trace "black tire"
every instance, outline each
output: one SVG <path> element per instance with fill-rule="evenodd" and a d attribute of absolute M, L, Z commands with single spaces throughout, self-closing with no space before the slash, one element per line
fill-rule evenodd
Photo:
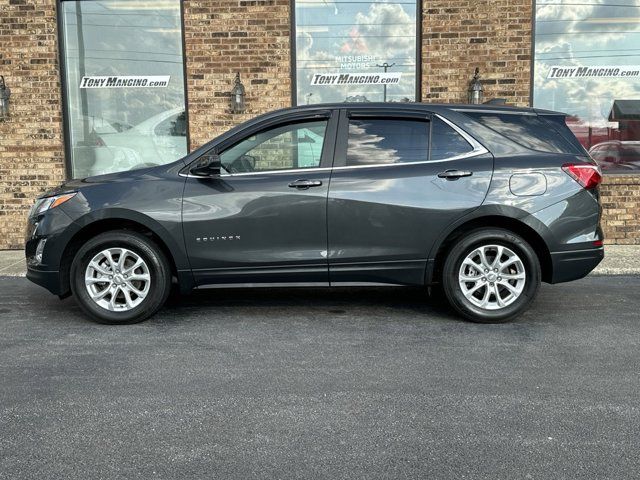
<path fill-rule="evenodd" d="M 451 306 L 460 314 L 467 319 L 478 323 L 501 323 L 509 321 L 524 312 L 531 304 L 538 292 L 541 280 L 541 272 L 540 263 L 536 253 L 522 237 L 507 230 L 496 228 L 474 230 L 466 234 L 457 241 L 449 251 L 443 267 L 442 282 L 446 296 Z M 509 305 L 498 310 L 488 310 L 475 305 L 465 297 L 459 282 L 459 274 L 462 263 L 473 250 L 484 245 L 499 245 L 509 248 L 521 259 L 526 275 L 526 279 L 519 297 Z"/>
<path fill-rule="evenodd" d="M 74 258 L 70 272 L 70 284 L 72 292 L 77 302 L 84 312 L 90 316 L 95 322 L 106 324 L 129 324 L 141 322 L 156 313 L 164 304 L 171 290 L 171 270 L 166 257 L 158 246 L 149 238 L 136 232 L 123 230 L 104 232 L 89 240 L 81 246 Z M 93 301 L 85 285 L 85 272 L 89 263 L 94 256 L 107 248 L 125 248 L 135 253 L 145 262 L 149 270 L 150 282 L 149 291 L 140 304 L 126 311 L 110 311 Z"/>

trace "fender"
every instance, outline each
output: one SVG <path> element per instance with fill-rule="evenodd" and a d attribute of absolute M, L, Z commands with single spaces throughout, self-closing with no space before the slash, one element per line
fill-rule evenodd
<path fill-rule="evenodd" d="M 550 251 L 552 251 L 557 242 L 551 230 L 542 222 L 527 212 L 519 208 L 506 205 L 489 204 L 480 206 L 476 209 L 448 225 L 440 234 L 430 250 L 428 256 L 425 278 L 426 285 L 432 283 L 436 256 L 442 246 L 446 240 L 454 231 L 462 226 L 471 222 L 478 222 L 484 218 L 488 219 L 489 225 L 492 217 L 497 217 L 518 222 L 534 230 L 542 239 Z"/>
<path fill-rule="evenodd" d="M 178 271 L 191 269 L 184 246 L 183 232 L 180 223 L 176 223 L 174 228 L 170 231 L 163 224 L 152 218 L 140 212 L 128 209 L 118 208 L 106 208 L 100 210 L 88 212 L 74 221 L 78 228 L 71 234 L 69 240 L 79 231 L 92 224 L 104 220 L 108 220 L 111 222 L 121 220 L 128 220 L 139 224 L 149 229 L 162 240 L 169 250 Z"/>

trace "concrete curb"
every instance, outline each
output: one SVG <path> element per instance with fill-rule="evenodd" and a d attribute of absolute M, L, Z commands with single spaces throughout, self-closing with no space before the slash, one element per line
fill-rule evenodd
<path fill-rule="evenodd" d="M 640 245 L 609 245 L 605 247 L 605 258 L 597 268 L 592 273 L 592 275 L 640 275 Z M 26 273 L 26 267 L 24 257 L 24 252 L 20 250 L 0 250 L 0 277 L 4 276 L 11 277 L 24 277 Z"/>

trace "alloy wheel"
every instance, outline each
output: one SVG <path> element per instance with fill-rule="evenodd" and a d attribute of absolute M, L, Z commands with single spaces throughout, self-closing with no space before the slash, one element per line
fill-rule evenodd
<path fill-rule="evenodd" d="M 467 300 L 475 306 L 487 310 L 498 310 L 509 306 L 519 298 L 524 288 L 526 281 L 526 273 L 524 265 L 519 256 L 512 250 L 502 245 L 483 245 L 472 250 L 463 260 L 459 270 L 458 279 L 461 290 Z"/>
<path fill-rule="evenodd" d="M 151 277 L 148 265 L 137 253 L 125 248 L 109 248 L 101 251 L 93 257 L 86 267 L 85 276 L 85 285 L 91 299 L 99 306 L 110 311 L 129 311 L 142 303 L 149 292 L 151 284 Z"/>

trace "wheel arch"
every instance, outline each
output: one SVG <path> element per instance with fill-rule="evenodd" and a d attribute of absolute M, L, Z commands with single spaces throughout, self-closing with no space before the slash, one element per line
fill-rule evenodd
<path fill-rule="evenodd" d="M 62 295 L 67 296 L 70 291 L 70 271 L 75 252 L 89 239 L 102 233 L 115 230 L 130 230 L 146 236 L 153 240 L 163 252 L 170 264 L 172 275 L 176 277 L 182 291 L 188 291 L 193 287 L 193 281 L 185 251 L 168 231 L 156 221 L 143 214 L 120 209 L 115 209 L 109 212 L 102 211 L 87 215 L 75 221 L 78 227 L 66 244 L 61 256 L 59 269 Z"/>
<path fill-rule="evenodd" d="M 552 278 L 553 268 L 549 246 L 548 232 L 543 231 L 547 228 L 537 220 L 530 216 L 518 217 L 499 215 L 493 212 L 468 218 L 451 226 L 440 236 L 439 240 L 431 251 L 429 256 L 430 260 L 426 280 L 427 284 L 438 283 L 447 254 L 457 239 L 467 232 L 481 228 L 501 228 L 512 232 L 520 236 L 531 245 L 540 262 L 542 281 L 550 282 Z"/>

